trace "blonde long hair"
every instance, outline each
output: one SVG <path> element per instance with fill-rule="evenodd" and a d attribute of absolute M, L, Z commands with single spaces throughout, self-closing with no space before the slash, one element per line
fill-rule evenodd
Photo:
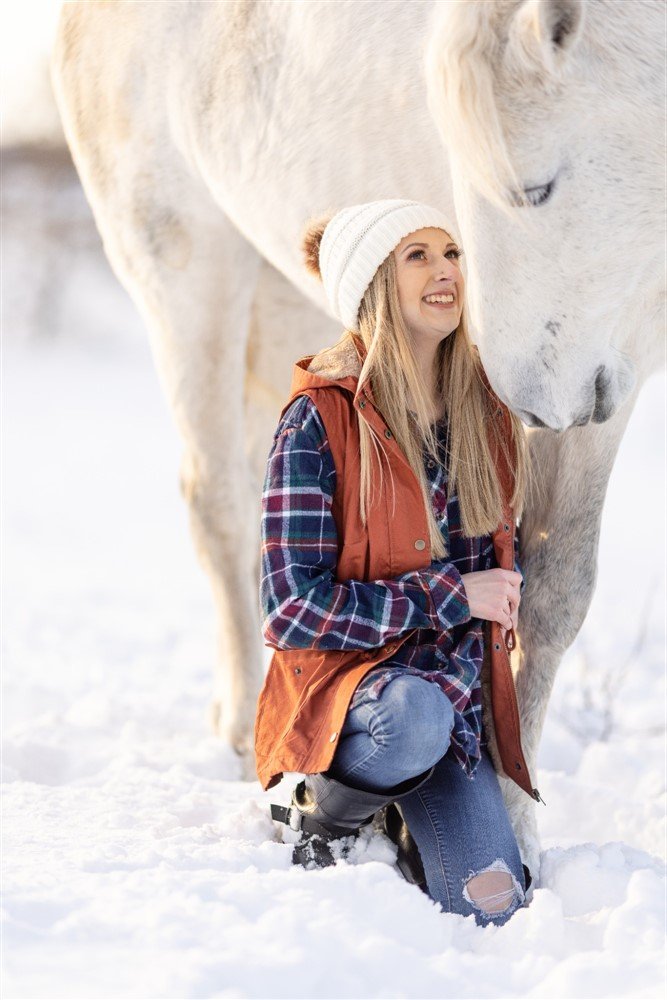
<path fill-rule="evenodd" d="M 513 491 L 510 501 L 515 519 L 519 520 L 524 508 L 530 470 L 527 441 L 523 424 L 484 384 L 478 350 L 469 338 L 466 303 L 464 299 L 459 325 L 439 343 L 434 361 L 437 392 L 442 401 L 447 424 L 448 495 L 458 494 L 463 536 L 475 537 L 493 533 L 504 514 L 501 490 L 489 440 L 489 427 L 513 472 Z M 400 308 L 394 255 L 392 251 L 377 270 L 360 303 L 358 330 L 366 352 L 359 376 L 359 384 L 369 380 L 375 404 L 403 452 L 420 485 L 428 518 L 432 559 L 449 556 L 435 517 L 423 462 L 425 453 L 441 463 L 435 427 L 431 422 L 431 401 L 419 370 L 410 335 Z M 369 507 L 380 500 L 383 490 L 383 457 L 390 468 L 382 440 L 365 420 L 359 420 L 361 477 L 360 516 L 365 526 Z M 326 218 L 312 221 L 306 228 L 302 244 L 308 268 L 318 274 L 317 253 Z M 499 406 L 510 415 L 512 438 L 509 449 L 496 412 Z M 337 344 L 354 337 L 354 333 L 346 328 Z M 379 484 L 372 472 L 380 468 Z M 409 402 L 416 408 L 412 415 Z"/>

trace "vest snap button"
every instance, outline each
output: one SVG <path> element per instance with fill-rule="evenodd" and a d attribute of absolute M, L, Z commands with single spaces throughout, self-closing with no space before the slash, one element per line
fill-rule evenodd
<path fill-rule="evenodd" d="M 521 769 L 521 765 L 519 762 L 515 762 L 515 768 L 516 770 L 520 770 Z"/>
<path fill-rule="evenodd" d="M 329 739 L 330 742 L 334 742 L 337 736 L 337 732 L 333 732 L 335 733 L 332 733 Z"/>
<path fill-rule="evenodd" d="M 501 649 L 500 648 L 500 644 L 498 643 L 494 643 L 494 648 L 497 650 Z"/>
<path fill-rule="evenodd" d="M 300 674 L 302 671 L 300 667 L 295 667 L 294 669 L 294 673 L 296 674 Z"/>
<path fill-rule="evenodd" d="M 505 531 L 509 531 L 510 530 L 510 526 L 508 524 L 504 524 L 504 529 Z"/>
<path fill-rule="evenodd" d="M 384 433 L 385 435 L 385 437 L 390 438 L 393 436 L 391 430 L 389 429 L 385 429 Z"/>
<path fill-rule="evenodd" d="M 363 409 L 364 408 L 366 404 L 364 400 L 360 400 L 359 403 L 359 407 Z"/>
<path fill-rule="evenodd" d="M 415 549 L 419 550 L 423 550 L 425 548 L 426 544 L 424 540 L 422 539 L 419 539 L 415 540 L 414 545 Z"/>

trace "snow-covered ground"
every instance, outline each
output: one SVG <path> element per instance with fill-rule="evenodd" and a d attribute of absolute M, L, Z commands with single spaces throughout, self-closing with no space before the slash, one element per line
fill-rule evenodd
<path fill-rule="evenodd" d="M 393 868 L 393 846 L 378 833 L 361 844 L 355 862 L 311 873 L 290 865 L 290 850 L 269 817 L 268 801 L 287 801 L 294 777 L 267 793 L 238 779 L 236 759 L 205 728 L 215 636 L 208 587 L 191 548 L 177 474 L 180 447 L 144 341 L 65 341 L 4 347 L 4 743 L 4 998 L 656 997 L 663 995 L 665 798 L 664 781 L 664 430 L 665 378 L 656 376 L 646 385 L 627 431 L 609 488 L 603 524 L 597 593 L 583 630 L 564 661 L 554 692 L 539 763 L 539 786 L 548 806 L 537 806 L 544 848 L 541 883 L 530 906 L 502 927 L 477 928 L 473 919 L 444 913 Z"/>

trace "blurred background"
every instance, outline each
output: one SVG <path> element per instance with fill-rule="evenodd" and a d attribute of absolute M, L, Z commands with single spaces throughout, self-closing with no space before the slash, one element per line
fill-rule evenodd
<path fill-rule="evenodd" d="M 49 53 L 61 5 L 60 0 L 32 0 L 25 4 L 3 4 L 0 49 L 2 68 L 2 106 L 3 326 L 8 346 L 62 343 L 100 349 L 132 346 L 145 339 L 136 312 L 107 264 L 102 245 L 67 149 L 51 87 L 49 71 Z"/>

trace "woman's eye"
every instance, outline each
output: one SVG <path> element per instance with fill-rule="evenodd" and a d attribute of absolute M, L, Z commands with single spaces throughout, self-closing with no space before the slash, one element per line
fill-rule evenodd
<path fill-rule="evenodd" d="M 458 249 L 451 249 L 444 255 L 454 254 L 455 259 L 459 259 L 463 255 L 463 251 Z M 413 251 L 409 254 L 407 259 L 410 260 L 414 258 L 416 254 L 425 254 L 424 250 L 420 249 Z"/>

